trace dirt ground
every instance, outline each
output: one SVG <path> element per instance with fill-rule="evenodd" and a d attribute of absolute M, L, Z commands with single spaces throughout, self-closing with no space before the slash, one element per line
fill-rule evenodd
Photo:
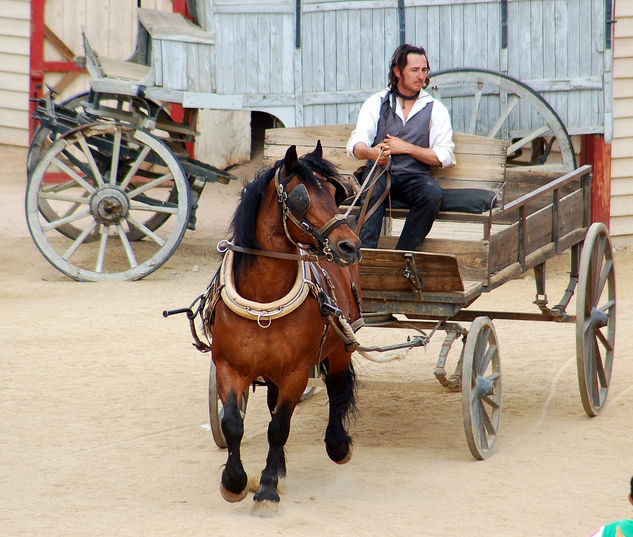
<path fill-rule="evenodd" d="M 495 455 L 482 463 L 472 460 L 463 431 L 460 394 L 444 391 L 432 376 L 443 335 L 436 335 L 427 349 L 415 349 L 403 360 L 380 365 L 358 358 L 360 414 L 350 428 L 356 444 L 352 461 L 341 467 L 328 460 L 323 443 L 328 403 L 323 388 L 296 410 L 287 447 L 288 473 L 277 517 L 263 519 L 251 515 L 252 495 L 240 504 L 227 504 L 219 495 L 219 476 L 227 453 L 214 445 L 208 428 L 207 395 L 209 357 L 194 350 L 185 317 L 162 318 L 162 310 L 186 306 L 205 288 L 217 264 L 216 242 L 224 236 L 240 185 L 209 185 L 203 195 L 196 232 L 189 232 L 168 263 L 141 282 L 75 283 L 50 266 L 37 250 L 28 233 L 24 219 L 25 151 L 3 148 L 0 152 L 0 204 L 4 222 L 0 229 L 0 405 L 2 421 L 0 448 L 0 536 L 201 536 L 258 535 L 515 537 L 553 534 L 587 536 L 603 523 L 632 514 L 626 496 L 633 468 L 633 352 L 628 346 L 633 318 L 633 261 L 630 250 L 616 252 L 618 310 L 616 356 L 608 402 L 601 416 L 590 420 L 582 410 L 576 377 L 574 324 L 496 321 L 503 371 L 503 414 Z M 265 460 L 267 416 L 264 390 L 259 389 L 250 397 L 242 453 L 249 474 L 261 471 Z M 530 274 L 476 300 L 476 309 L 534 311 L 534 281 Z M 563 255 L 549 263 L 548 295 L 557 302 L 567 281 L 568 257 Z M 362 329 L 358 337 L 363 344 L 400 342 L 407 334 L 398 330 Z"/>

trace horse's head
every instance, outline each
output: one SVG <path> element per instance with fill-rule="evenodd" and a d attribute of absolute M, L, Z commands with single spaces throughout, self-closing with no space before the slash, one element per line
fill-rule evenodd
<path fill-rule="evenodd" d="M 344 215 L 340 213 L 338 206 L 347 196 L 347 191 L 334 165 L 322 158 L 322 145 L 318 141 L 315 150 L 298 159 L 295 145 L 289 147 L 283 160 L 279 162 L 275 178 L 275 187 L 286 234 L 289 240 L 294 243 L 308 246 L 310 250 L 342 266 L 355 263 L 360 260 L 360 241 L 350 228 Z"/>

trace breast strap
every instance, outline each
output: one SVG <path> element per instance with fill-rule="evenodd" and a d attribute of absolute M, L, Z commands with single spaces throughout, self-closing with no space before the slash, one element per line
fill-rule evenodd
<path fill-rule="evenodd" d="M 300 306 L 305 300 L 310 291 L 309 273 L 306 268 L 307 261 L 299 260 L 297 274 L 294 285 L 285 296 L 272 302 L 264 303 L 250 300 L 241 296 L 236 289 L 233 277 L 233 250 L 228 250 L 224 256 L 220 270 L 220 294 L 223 301 L 233 312 L 245 318 L 257 321 L 262 327 L 269 326 L 271 321 L 289 314 Z"/>

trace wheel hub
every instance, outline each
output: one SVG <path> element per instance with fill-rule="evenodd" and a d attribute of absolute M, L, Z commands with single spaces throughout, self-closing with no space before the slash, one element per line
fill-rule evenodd
<path fill-rule="evenodd" d="M 601 328 L 607 326 L 608 322 L 608 315 L 604 312 L 601 311 L 594 307 L 593 307 L 591 311 L 590 319 L 591 317 L 591 323 L 594 328 Z"/>
<path fill-rule="evenodd" d="M 125 219 L 129 211 L 130 204 L 126 194 L 121 190 L 113 186 L 104 186 L 95 192 L 90 201 L 91 212 L 96 220 L 105 225 L 115 225 Z"/>
<path fill-rule="evenodd" d="M 490 396 L 494 395 L 494 381 L 488 378 L 485 378 L 481 376 L 477 376 L 475 390 L 478 398 Z"/>

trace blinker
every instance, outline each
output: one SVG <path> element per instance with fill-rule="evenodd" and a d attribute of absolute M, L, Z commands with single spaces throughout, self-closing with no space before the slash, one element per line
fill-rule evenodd
<path fill-rule="evenodd" d="M 297 217 L 301 218 L 304 216 L 310 205 L 310 198 L 307 190 L 304 184 L 299 184 L 288 194 L 287 201 L 292 211 Z"/>

